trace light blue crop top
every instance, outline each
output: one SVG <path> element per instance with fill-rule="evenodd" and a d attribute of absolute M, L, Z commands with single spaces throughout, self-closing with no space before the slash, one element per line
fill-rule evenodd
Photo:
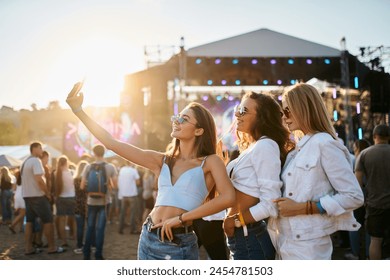
<path fill-rule="evenodd" d="M 206 184 L 202 167 L 207 157 L 205 157 L 202 162 L 201 165 L 190 169 L 181 174 L 173 186 L 172 183 L 170 171 L 168 166 L 165 162 L 165 157 L 158 180 L 158 193 L 155 205 L 158 206 L 171 206 L 183 209 L 189 211 L 199 207 L 204 201 L 208 194 L 208 190 Z"/>

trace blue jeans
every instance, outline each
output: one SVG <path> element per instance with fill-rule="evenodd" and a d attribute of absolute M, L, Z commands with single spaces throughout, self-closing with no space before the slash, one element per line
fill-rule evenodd
<path fill-rule="evenodd" d="M 85 220 L 85 216 L 79 214 L 75 214 L 76 221 L 77 227 L 77 248 L 82 248 L 83 246 L 84 230 Z M 92 245 L 94 245 L 93 243 Z"/>
<path fill-rule="evenodd" d="M 138 212 L 137 205 L 137 198 L 138 197 L 135 196 L 131 197 L 123 197 L 121 201 L 120 215 L 119 218 L 119 232 L 121 233 L 123 232 L 125 216 L 126 216 L 127 209 L 130 208 L 130 231 L 135 233 L 136 229 L 136 216 Z"/>
<path fill-rule="evenodd" d="M 11 202 L 13 194 L 12 190 L 8 189 L 1 191 L 1 196 L 2 214 L 2 221 L 5 222 L 11 222 L 12 217 L 12 213 Z"/>
<path fill-rule="evenodd" d="M 248 236 L 244 236 L 243 229 L 242 227 L 238 228 L 235 228 L 234 236 L 227 239 L 227 244 L 230 251 L 231 258 L 235 260 L 275 260 L 275 250 L 273 246 L 267 230 L 267 226 L 265 221 L 260 221 L 247 225 L 248 232 Z"/>
<path fill-rule="evenodd" d="M 83 251 L 84 259 L 91 259 L 91 247 L 93 244 L 93 240 L 95 240 L 96 246 L 95 259 L 100 260 L 98 259 L 103 259 L 103 248 L 104 242 L 105 228 L 108 211 L 108 205 L 96 206 L 88 205 L 87 227 L 85 243 L 83 247 Z"/>
<path fill-rule="evenodd" d="M 147 222 L 143 225 L 140 237 L 138 247 L 138 259 L 141 260 L 199 260 L 199 254 L 196 234 L 193 232 L 180 234 L 176 234 L 177 243 L 174 243 L 167 240 L 164 242 L 160 241 L 159 237 L 156 232 L 151 232 L 147 229 L 150 227 L 150 223 Z"/>

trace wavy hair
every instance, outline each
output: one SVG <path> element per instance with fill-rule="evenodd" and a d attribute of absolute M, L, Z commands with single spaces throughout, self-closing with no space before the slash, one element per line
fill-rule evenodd
<path fill-rule="evenodd" d="M 324 132 L 328 133 L 335 139 L 337 139 L 337 135 L 333 126 L 331 120 L 321 96 L 317 89 L 309 84 L 300 83 L 290 88 L 289 88 L 283 93 L 282 100 L 285 101 L 292 115 L 300 128 L 305 134 L 309 133 Z"/>
<path fill-rule="evenodd" d="M 245 133 L 238 131 L 236 132 L 238 140 L 237 141 L 240 151 L 247 149 L 253 140 L 258 141 L 263 135 L 275 141 L 279 147 L 281 163 L 283 165 L 289 151 L 295 146 L 293 142 L 290 138 L 290 134 L 287 128 L 283 125 L 281 113 L 281 107 L 271 94 L 267 93 L 262 93 L 250 92 L 243 96 L 242 100 L 250 98 L 256 102 L 256 118 L 252 125 L 249 133 Z"/>

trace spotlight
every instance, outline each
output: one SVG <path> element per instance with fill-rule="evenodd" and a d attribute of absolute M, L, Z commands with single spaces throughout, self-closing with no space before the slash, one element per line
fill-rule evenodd
<path fill-rule="evenodd" d="M 280 80 L 277 80 L 277 84 L 280 85 L 282 85 L 282 80 L 278 79 Z"/>
<path fill-rule="evenodd" d="M 213 83 L 213 81 L 212 80 L 208 80 L 207 83 L 210 87 Z"/>
<path fill-rule="evenodd" d="M 360 102 L 357 102 L 356 107 L 356 113 L 359 114 L 361 113 L 361 109 Z"/>
<path fill-rule="evenodd" d="M 217 58 L 216 60 L 215 58 L 215 64 L 220 64 L 221 63 L 221 59 Z"/>
<path fill-rule="evenodd" d="M 363 129 L 362 128 L 358 128 L 358 139 L 361 140 L 363 139 Z"/>
<path fill-rule="evenodd" d="M 333 117 L 334 121 L 337 121 L 338 119 L 338 114 L 337 110 L 334 110 L 333 113 Z"/>
<path fill-rule="evenodd" d="M 258 62 L 258 60 L 256 59 L 252 59 L 251 61 L 252 65 L 256 65 Z"/>
<path fill-rule="evenodd" d="M 233 101 L 234 100 L 234 96 L 230 95 L 229 95 L 228 99 L 229 101 Z"/>
<path fill-rule="evenodd" d="M 238 78 L 235 82 L 236 85 L 240 85 L 241 83 L 241 82 Z"/>
<path fill-rule="evenodd" d="M 294 85 L 296 81 L 293 79 L 291 79 L 290 82 L 291 85 Z"/>
<path fill-rule="evenodd" d="M 310 65 L 311 63 L 312 65 L 312 60 L 310 59 L 306 59 L 306 63 Z"/>
<path fill-rule="evenodd" d="M 282 95 L 279 95 L 278 98 L 279 101 L 282 101 Z"/>
<path fill-rule="evenodd" d="M 359 79 L 356 75 L 354 78 L 354 85 L 355 89 L 358 89 L 359 87 Z"/>
<path fill-rule="evenodd" d="M 227 83 L 227 81 L 223 79 L 221 82 L 222 85 L 226 85 Z"/>
<path fill-rule="evenodd" d="M 330 59 L 326 58 L 325 60 L 324 58 L 324 63 L 328 65 L 331 63 Z"/>
<path fill-rule="evenodd" d="M 263 84 L 266 85 L 268 85 L 269 81 L 265 79 L 264 81 L 263 79 Z"/>
<path fill-rule="evenodd" d="M 208 95 L 203 95 L 202 98 L 203 101 L 207 101 L 209 99 Z"/>
<path fill-rule="evenodd" d="M 294 60 L 292 59 L 288 59 L 288 64 L 293 65 L 294 64 Z"/>
<path fill-rule="evenodd" d="M 270 65 L 271 64 L 273 65 L 277 63 L 276 59 L 271 59 L 270 61 Z"/>
<path fill-rule="evenodd" d="M 224 98 L 220 95 L 217 95 L 216 98 L 217 101 L 220 101 Z"/>
<path fill-rule="evenodd" d="M 197 58 L 195 61 L 196 64 L 200 64 L 202 61 L 202 59 L 201 58 Z"/>
<path fill-rule="evenodd" d="M 239 60 L 235 58 L 235 59 L 232 60 L 232 63 L 235 65 L 239 63 Z"/>

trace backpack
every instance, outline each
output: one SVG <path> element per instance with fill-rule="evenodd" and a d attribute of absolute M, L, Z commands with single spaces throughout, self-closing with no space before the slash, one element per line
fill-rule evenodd
<path fill-rule="evenodd" d="M 104 163 L 95 163 L 91 164 L 87 177 L 86 176 L 87 182 L 86 191 L 89 196 L 93 198 L 100 198 L 105 197 L 105 196 L 107 192 L 107 180 L 105 164 L 107 163 L 102 162 Z"/>

